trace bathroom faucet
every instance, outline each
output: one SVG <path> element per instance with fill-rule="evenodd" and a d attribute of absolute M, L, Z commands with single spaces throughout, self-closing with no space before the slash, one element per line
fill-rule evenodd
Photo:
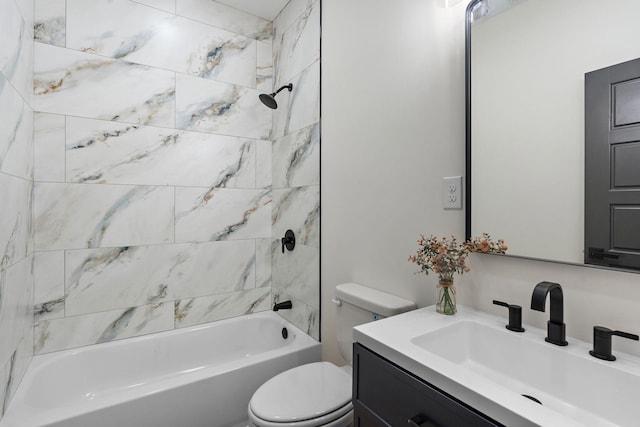
<path fill-rule="evenodd" d="M 612 353 L 612 336 L 618 336 L 629 339 L 639 341 L 640 339 L 638 335 L 625 332 L 612 330 L 608 328 L 600 326 L 594 326 L 593 331 L 593 350 L 589 351 L 589 354 L 594 357 L 604 360 L 611 361 L 615 361 L 616 357 Z"/>
<path fill-rule="evenodd" d="M 550 294 L 550 319 L 547 323 L 547 328 L 548 332 L 545 341 L 560 346 L 565 346 L 568 344 L 565 337 L 565 324 L 563 320 L 563 294 L 561 286 L 557 283 L 547 282 L 540 282 L 534 288 L 531 301 L 531 309 L 538 311 L 544 312 L 547 294 Z"/>

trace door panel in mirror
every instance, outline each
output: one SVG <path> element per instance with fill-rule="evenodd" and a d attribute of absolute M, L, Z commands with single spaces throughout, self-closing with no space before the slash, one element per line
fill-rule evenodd
<path fill-rule="evenodd" d="M 585 77 L 585 112 L 586 116 L 585 139 L 585 246 L 585 263 L 625 268 L 640 268 L 640 58 L 588 73 Z"/>

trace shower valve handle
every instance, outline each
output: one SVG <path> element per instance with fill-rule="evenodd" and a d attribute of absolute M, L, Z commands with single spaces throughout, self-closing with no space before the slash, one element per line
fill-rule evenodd
<path fill-rule="evenodd" d="M 295 247 L 295 235 L 293 231 L 291 230 L 287 230 L 284 237 L 281 239 L 282 247 L 282 252 L 284 255 L 285 251 L 285 247 L 288 251 L 292 251 Z"/>

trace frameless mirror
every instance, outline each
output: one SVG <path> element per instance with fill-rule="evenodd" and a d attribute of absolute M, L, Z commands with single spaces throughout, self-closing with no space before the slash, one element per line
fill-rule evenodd
<path fill-rule="evenodd" d="M 637 21 L 640 11 L 640 0 L 618 0 L 607 2 L 599 0 L 472 0 L 468 6 L 466 19 L 467 43 L 467 211 L 466 232 L 468 237 L 486 232 L 507 242 L 510 255 L 569 263 L 583 264 L 584 220 L 584 75 L 588 72 L 640 57 L 640 26 Z"/>

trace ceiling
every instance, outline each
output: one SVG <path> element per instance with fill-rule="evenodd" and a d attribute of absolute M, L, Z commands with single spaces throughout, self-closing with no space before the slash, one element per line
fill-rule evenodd
<path fill-rule="evenodd" d="M 218 2 L 235 8 L 241 10 L 270 21 L 274 20 L 281 10 L 285 7 L 289 0 L 215 0 Z"/>

